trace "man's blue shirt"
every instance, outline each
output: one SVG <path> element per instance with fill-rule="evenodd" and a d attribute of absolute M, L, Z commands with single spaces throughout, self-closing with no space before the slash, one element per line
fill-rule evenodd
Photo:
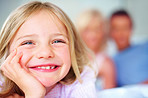
<path fill-rule="evenodd" d="M 138 45 L 132 46 L 121 52 L 117 54 L 114 58 L 115 66 L 116 66 L 117 76 L 117 85 L 120 86 L 128 85 L 132 84 L 136 84 L 141 83 L 147 80 L 148 80 L 148 42 L 141 45 Z"/>

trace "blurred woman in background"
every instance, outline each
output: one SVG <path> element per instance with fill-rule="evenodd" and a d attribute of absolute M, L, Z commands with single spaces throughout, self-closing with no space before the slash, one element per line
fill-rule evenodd
<path fill-rule="evenodd" d="M 81 37 L 84 41 L 88 47 L 90 49 L 94 52 L 95 56 L 95 62 L 93 62 L 93 66 L 97 74 L 97 78 L 96 85 L 97 90 L 104 89 L 112 88 L 116 86 L 115 77 L 115 73 L 114 64 L 112 60 L 107 56 L 104 50 L 105 50 L 106 42 L 107 38 L 106 40 L 105 25 L 105 23 L 103 18 L 100 12 L 96 10 L 88 10 L 82 13 L 81 14 L 77 20 L 76 25 L 80 34 Z M 92 55 L 88 53 L 88 56 Z M 91 57 L 90 59 L 92 59 Z"/>

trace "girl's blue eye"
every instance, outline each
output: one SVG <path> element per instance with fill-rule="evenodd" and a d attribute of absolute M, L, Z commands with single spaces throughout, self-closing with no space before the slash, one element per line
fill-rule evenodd
<path fill-rule="evenodd" d="M 60 40 L 56 40 L 52 43 L 65 43 L 65 41 Z"/>
<path fill-rule="evenodd" d="M 30 45 L 34 43 L 30 41 L 29 41 L 22 43 L 22 45 Z"/>

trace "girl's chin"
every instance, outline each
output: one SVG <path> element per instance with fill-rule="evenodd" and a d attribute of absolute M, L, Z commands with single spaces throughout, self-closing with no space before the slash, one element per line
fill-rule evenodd
<path fill-rule="evenodd" d="M 52 84 L 54 85 L 44 85 L 44 87 L 47 88 L 45 89 L 49 91 L 50 90 L 56 86 L 56 84 Z"/>
<path fill-rule="evenodd" d="M 50 88 L 51 87 L 57 83 L 55 80 L 51 79 L 47 78 L 49 79 L 39 79 L 38 77 L 39 82 L 46 88 Z"/>
<path fill-rule="evenodd" d="M 51 81 L 40 81 L 40 82 L 44 87 L 48 88 L 56 84 L 55 82 Z"/>

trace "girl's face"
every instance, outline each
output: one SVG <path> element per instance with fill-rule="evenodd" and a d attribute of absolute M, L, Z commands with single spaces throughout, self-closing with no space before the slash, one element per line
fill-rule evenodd
<path fill-rule="evenodd" d="M 22 58 L 20 60 L 20 65 L 27 71 L 43 84 L 46 87 L 50 87 L 55 84 L 67 75 L 71 66 L 71 61 L 69 47 L 69 42 L 67 36 L 67 32 L 64 26 L 59 19 L 55 16 L 50 16 L 49 12 L 45 10 L 42 10 L 39 12 L 31 15 L 24 24 L 20 27 L 15 36 L 11 41 L 10 43 L 10 47 L 9 52 L 11 52 L 16 48 L 17 48 L 17 52 L 22 52 L 23 54 Z"/>

